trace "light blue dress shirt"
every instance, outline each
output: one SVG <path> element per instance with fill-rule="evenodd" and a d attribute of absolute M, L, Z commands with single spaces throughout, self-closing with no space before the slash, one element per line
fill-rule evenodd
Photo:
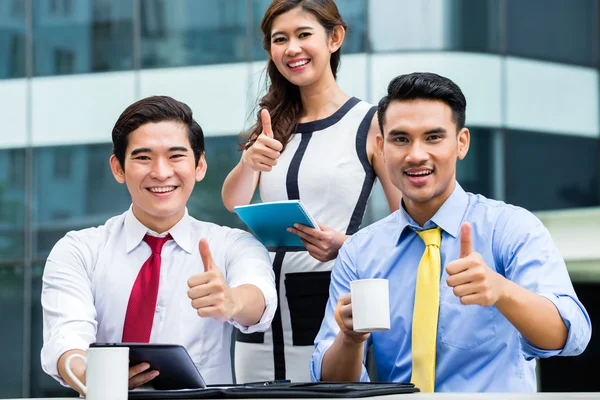
<path fill-rule="evenodd" d="M 535 360 L 542 357 L 578 355 L 585 349 L 591 337 L 591 324 L 587 312 L 576 296 L 563 260 L 545 227 L 533 214 L 521 208 L 465 192 L 457 182 L 453 193 L 431 219 L 422 227 L 415 223 L 402 207 L 386 218 L 360 231 L 347 240 L 340 251 L 331 276 L 330 295 L 321 329 L 315 340 L 315 349 L 311 361 L 311 380 L 320 380 L 323 357 L 339 330 L 334 318 L 334 312 L 339 296 L 350 292 L 350 282 L 357 279 L 384 278 L 389 280 L 391 327 L 389 331 L 371 333 L 368 343 L 373 345 L 379 381 L 409 382 L 411 378 L 411 331 L 417 268 L 426 246 L 413 230 L 442 227 L 440 301 L 436 354 L 435 391 L 474 392 L 536 391 Z M 567 341 L 563 349 L 548 351 L 537 348 L 525 339 L 495 306 L 462 305 L 446 282 L 445 265 L 458 258 L 460 247 L 460 226 L 466 220 L 473 225 L 473 249 L 481 254 L 488 266 L 517 284 L 552 301 L 569 330 Z M 369 380 L 364 364 L 361 381 Z"/>

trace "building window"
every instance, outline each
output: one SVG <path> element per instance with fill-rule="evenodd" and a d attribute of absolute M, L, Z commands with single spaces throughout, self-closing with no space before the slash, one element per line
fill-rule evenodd
<path fill-rule="evenodd" d="M 73 52 L 69 50 L 58 49 L 54 51 L 54 62 L 55 74 L 59 75 L 64 74 L 74 74 L 74 63 L 75 57 Z"/>
<path fill-rule="evenodd" d="M 509 55 L 590 66 L 596 66 L 598 62 L 598 0 L 580 0 L 576 1 L 560 0 L 509 0 L 505 2 L 506 8 L 506 50 Z"/>
<path fill-rule="evenodd" d="M 51 219 L 54 221 L 68 220 L 71 216 L 71 214 L 69 210 L 52 210 L 51 215 Z"/>
<path fill-rule="evenodd" d="M 134 0 L 34 0 L 32 4 L 32 18 L 33 76 L 47 76 L 104 71 L 116 71 L 131 70 L 133 66 L 133 26 Z M 0 60 L 4 60 L 2 41 L 2 31 L 0 28 Z M 0 67 L 0 76 L 4 71 Z"/>
<path fill-rule="evenodd" d="M 237 28 L 245 22 L 244 10 L 240 8 L 238 4 L 232 3 L 223 3 L 219 9 L 219 20 L 223 23 L 219 25 L 224 29 Z"/>
<path fill-rule="evenodd" d="M 142 3 L 141 13 L 142 21 L 142 35 L 147 38 L 156 39 L 162 39 L 166 37 L 165 7 L 162 0 L 147 0 Z"/>
<path fill-rule="evenodd" d="M 20 34 L 13 34 L 10 38 L 10 48 L 8 56 L 9 62 L 8 60 L 10 71 L 9 76 L 13 77 L 17 77 L 24 76 L 25 66 L 25 36 Z"/>
<path fill-rule="evenodd" d="M 596 138 L 583 137 L 516 130 L 507 130 L 505 151 L 506 167 L 506 202 L 534 211 L 586 207 L 596 207 L 600 205 L 600 161 L 598 157 L 600 153 L 600 141 Z"/>
<path fill-rule="evenodd" d="M 8 152 L 9 156 L 8 170 L 9 168 L 8 179 L 9 185 L 15 187 L 23 187 L 25 180 L 25 152 L 23 151 L 14 150 Z"/>
<path fill-rule="evenodd" d="M 27 0 L 12 0 L 11 7 L 11 15 L 14 17 L 24 17 L 25 15 L 25 1 Z"/>
<path fill-rule="evenodd" d="M 71 15 L 73 6 L 72 0 L 51 0 L 49 5 L 50 9 L 50 14 L 54 16 L 58 16 L 67 17 Z"/>
<path fill-rule="evenodd" d="M 58 179 L 67 179 L 71 178 L 72 173 L 73 153 L 73 149 L 70 147 L 65 147 L 63 148 L 57 148 L 54 157 L 54 177 Z"/>
<path fill-rule="evenodd" d="M 169 67 L 221 63 L 239 62 L 247 60 L 251 41 L 247 36 L 247 0 L 206 0 L 202 1 L 186 0 L 140 0 L 141 8 L 141 68 Z"/>
<path fill-rule="evenodd" d="M 494 153 L 492 137 L 494 132 L 489 128 L 477 127 L 470 127 L 470 134 L 471 141 L 467 156 L 462 160 L 457 163 L 456 172 L 457 180 L 465 191 L 483 195 L 489 198 L 493 197 L 493 151 Z"/>

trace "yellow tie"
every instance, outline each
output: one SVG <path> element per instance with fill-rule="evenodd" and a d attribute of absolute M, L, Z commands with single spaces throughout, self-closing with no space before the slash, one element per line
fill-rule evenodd
<path fill-rule="evenodd" d="M 440 227 L 416 232 L 425 243 L 426 247 L 418 268 L 416 284 L 412 329 L 412 382 L 423 392 L 434 392 L 436 357 L 436 342 L 439 306 L 439 289 L 441 262 L 440 255 L 441 232 Z"/>

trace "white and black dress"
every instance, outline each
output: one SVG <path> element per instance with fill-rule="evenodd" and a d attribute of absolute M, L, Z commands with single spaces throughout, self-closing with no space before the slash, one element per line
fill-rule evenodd
<path fill-rule="evenodd" d="M 300 199 L 318 222 L 346 234 L 353 234 L 359 229 L 376 176 L 367 156 L 367 136 L 376 107 L 352 97 L 341 108 L 328 118 L 307 123 L 300 123 L 272 171 L 261 173 L 259 187 L 261 199 L 265 202 L 296 199 Z M 335 260 L 323 263 L 313 258 L 304 247 L 294 248 L 269 248 L 273 264 L 276 285 L 279 296 L 279 307 L 273 320 L 271 329 L 264 333 L 244 334 L 237 332 L 235 351 L 235 373 L 237 383 L 278 379 L 289 379 L 295 382 L 311 381 L 309 364 L 314 345 L 314 339 L 320 327 L 328 297 L 330 274 Z"/>

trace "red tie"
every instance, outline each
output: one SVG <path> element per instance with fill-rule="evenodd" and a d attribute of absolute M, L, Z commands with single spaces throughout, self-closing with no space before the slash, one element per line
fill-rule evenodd
<path fill-rule="evenodd" d="M 161 256 L 161 252 L 165 242 L 172 239 L 169 233 L 166 237 L 162 238 L 146 235 L 143 240 L 150 246 L 152 253 L 142 266 L 139 272 L 131 292 L 127 308 L 124 324 L 122 342 L 128 342 L 149 343 L 156 306 L 160 278 Z"/>

